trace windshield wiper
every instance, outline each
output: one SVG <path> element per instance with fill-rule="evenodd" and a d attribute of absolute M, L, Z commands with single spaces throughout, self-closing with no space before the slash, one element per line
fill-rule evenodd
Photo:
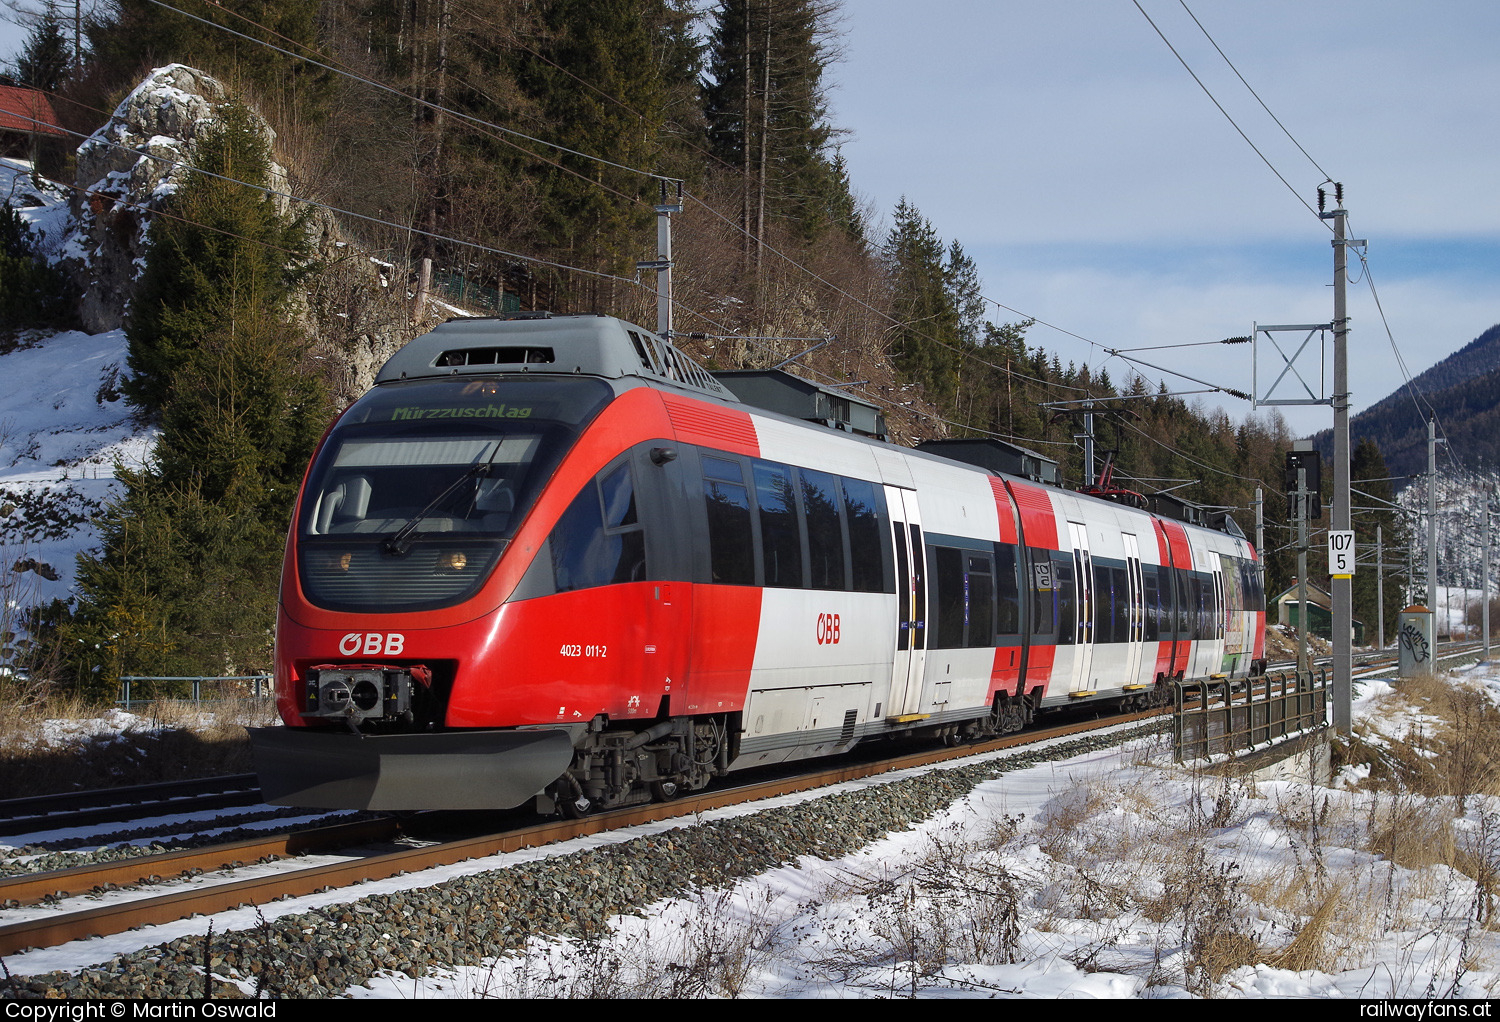
<path fill-rule="evenodd" d="M 407 542 L 422 521 L 426 518 L 439 506 L 469 481 L 488 475 L 505 438 L 502 437 L 496 444 L 488 459 L 474 464 L 397 531 L 385 540 L 382 546 L 384 552 L 393 556 L 405 556 L 409 548 Z"/>

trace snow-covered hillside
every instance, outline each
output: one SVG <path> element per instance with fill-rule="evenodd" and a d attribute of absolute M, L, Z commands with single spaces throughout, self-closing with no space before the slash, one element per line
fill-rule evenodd
<path fill-rule="evenodd" d="M 14 339 L 0 339 L 0 500 L 0 594 L 12 609 L 70 595 L 77 553 L 94 545 L 95 533 L 88 521 L 117 490 L 116 465 L 139 466 L 149 454 L 155 434 L 134 424 L 118 389 L 125 367 L 126 343 L 122 330 L 102 334 L 26 332 Z M 0 189 L 31 229 L 43 254 L 56 257 L 64 241 L 69 217 L 62 191 L 32 182 L 29 164 L 0 159 Z"/>
<path fill-rule="evenodd" d="M 1466 619 L 1477 620 L 1484 577 L 1484 519 L 1487 505 L 1491 511 L 1491 530 L 1500 527 L 1494 512 L 1500 512 L 1500 475 L 1493 471 L 1464 471 L 1440 461 L 1436 484 L 1436 550 L 1438 607 L 1439 623 L 1450 620 L 1455 628 L 1462 628 Z M 1416 585 L 1411 597 L 1415 602 L 1426 603 L 1426 552 L 1428 537 L 1427 478 L 1414 480 L 1396 499 L 1399 506 L 1406 514 L 1411 537 L 1409 550 L 1392 547 L 1387 552 L 1387 563 L 1397 563 L 1408 556 Z M 1492 539 L 1489 592 L 1493 594 L 1500 590 L 1500 548 Z M 1492 628 L 1500 629 L 1500 619 L 1492 612 Z"/>

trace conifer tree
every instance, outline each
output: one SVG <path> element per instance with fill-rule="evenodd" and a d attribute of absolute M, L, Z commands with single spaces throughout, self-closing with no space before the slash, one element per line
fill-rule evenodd
<path fill-rule="evenodd" d="M 542 6 L 545 37 L 538 47 L 539 59 L 526 61 L 517 81 L 534 102 L 551 137 L 568 147 L 626 167 L 649 169 L 656 164 L 665 92 L 654 58 L 652 30 L 640 0 L 551 0 Z M 657 199 L 655 184 L 629 171 L 563 153 L 555 156 L 562 169 L 539 167 L 544 240 L 553 250 L 586 267 L 618 272 L 629 270 L 651 238 L 651 208 Z"/>
<path fill-rule="evenodd" d="M 946 288 L 950 295 L 956 313 L 958 338 L 963 344 L 972 346 L 980 342 L 985 322 L 985 304 L 977 264 L 967 255 L 959 241 L 955 239 L 950 244 L 945 268 Z"/>
<path fill-rule="evenodd" d="M 150 465 L 120 474 L 126 491 L 99 520 L 101 552 L 79 557 L 79 609 L 69 627 L 83 689 L 93 695 L 108 695 L 120 673 L 181 676 L 266 669 L 281 548 L 298 480 L 328 417 L 327 398 L 307 359 L 308 340 L 289 318 L 290 284 L 299 273 L 303 229 L 258 192 L 211 177 L 192 177 L 152 231 L 143 291 L 130 327 L 131 401 L 156 414 L 162 428 Z M 229 106 L 196 147 L 198 164 L 254 182 L 266 172 L 265 142 L 244 107 Z"/>
<path fill-rule="evenodd" d="M 827 119 L 823 72 L 833 58 L 832 31 L 838 5 L 830 0 L 724 0 L 713 16 L 705 107 L 711 151 L 723 163 L 739 169 L 742 180 L 741 226 L 756 237 L 764 239 L 768 221 L 783 220 L 799 238 L 812 240 L 834 225 L 853 231 L 854 205 L 837 157 L 829 151 L 834 132 Z"/>
<path fill-rule="evenodd" d="M 49 2 L 33 26 L 15 62 L 16 78 L 21 85 L 47 92 L 55 92 L 67 78 L 71 63 L 71 50 L 54 2 Z"/>
<path fill-rule="evenodd" d="M 235 182 L 266 186 L 271 165 L 268 143 L 248 109 L 232 103 L 221 110 L 221 120 L 201 137 L 195 148 L 194 165 L 205 174 L 194 174 L 151 227 L 149 254 L 126 325 L 131 378 L 125 385 L 126 397 L 146 414 L 160 413 L 170 399 L 177 369 L 201 340 L 223 322 L 251 290 L 273 310 L 283 307 L 295 282 L 303 275 L 307 243 L 304 223 L 281 215 L 272 196 Z M 242 294 L 235 294 L 225 287 L 231 279 Z"/>
<path fill-rule="evenodd" d="M 88 23 L 89 48 L 96 64 L 132 83 L 147 69 L 177 61 L 207 72 L 237 88 L 252 90 L 262 103 L 277 105 L 282 120 L 322 120 L 334 75 L 300 57 L 310 54 L 316 45 L 318 5 L 298 0 L 225 0 L 197 5 L 192 17 L 162 5 L 134 0 L 117 0 Z"/>
<path fill-rule="evenodd" d="M 697 25 L 701 15 L 691 0 L 644 0 L 646 20 L 652 36 L 652 53 L 663 94 L 662 111 L 661 172 L 684 179 L 695 190 L 705 171 L 703 157 L 707 144 L 707 132 L 702 93 L 702 80 L 705 70 L 706 45 L 698 38 Z"/>
<path fill-rule="evenodd" d="M 65 324 L 73 318 L 71 288 L 65 276 L 36 253 L 31 233 L 16 211 L 7 203 L 0 205 L 0 323 L 7 327 Z"/>

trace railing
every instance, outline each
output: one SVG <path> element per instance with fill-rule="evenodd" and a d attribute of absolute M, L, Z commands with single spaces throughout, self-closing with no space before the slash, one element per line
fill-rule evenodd
<path fill-rule="evenodd" d="M 482 311 L 494 313 L 516 312 L 520 310 L 520 297 L 495 288 L 476 284 L 461 274 L 444 271 L 435 271 L 432 276 L 432 293 L 467 308 L 476 308 Z"/>
<path fill-rule="evenodd" d="M 1200 682 L 1178 682 L 1174 687 L 1173 750 L 1177 762 L 1237 754 L 1264 747 L 1284 738 L 1325 726 L 1329 696 L 1329 673 L 1322 668 L 1302 674 L 1285 674 L 1248 679 L 1214 678 Z M 1199 698 L 1190 700 L 1185 690 L 1196 690 Z"/>
<path fill-rule="evenodd" d="M 272 694 L 272 678 L 268 675 L 218 677 L 196 676 L 121 676 L 121 696 L 116 703 L 129 712 L 133 704 L 143 704 L 181 697 L 156 694 L 133 696 L 133 683 L 166 683 L 191 682 L 191 695 L 187 698 L 195 704 L 200 704 L 205 701 L 203 690 L 206 683 L 212 683 L 220 689 L 219 693 L 208 695 L 208 701 L 220 701 L 231 698 L 266 698 Z M 226 693 L 222 690 L 230 683 L 234 684 L 236 691 Z"/>

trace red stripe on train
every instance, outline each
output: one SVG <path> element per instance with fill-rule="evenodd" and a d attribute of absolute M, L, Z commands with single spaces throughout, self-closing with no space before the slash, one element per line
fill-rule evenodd
<path fill-rule="evenodd" d="M 1006 482 L 1007 486 L 1020 513 L 1025 544 L 1030 547 L 1040 547 L 1052 550 L 1059 549 L 1056 519 L 1049 493 L 1041 488 L 1015 482 Z"/>
<path fill-rule="evenodd" d="M 991 476 L 989 481 L 995 498 L 999 525 L 999 542 L 1015 546 L 1020 541 L 1016 522 L 1014 505 L 1002 479 Z"/>

